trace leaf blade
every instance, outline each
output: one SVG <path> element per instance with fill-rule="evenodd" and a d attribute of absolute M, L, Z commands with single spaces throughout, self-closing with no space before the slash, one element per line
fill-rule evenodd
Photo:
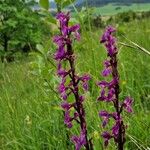
<path fill-rule="evenodd" d="M 47 10 L 49 9 L 49 0 L 40 0 L 39 2 L 40 6 Z"/>

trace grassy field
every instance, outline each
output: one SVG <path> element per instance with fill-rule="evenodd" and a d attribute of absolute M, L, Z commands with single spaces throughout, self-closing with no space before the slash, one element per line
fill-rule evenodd
<path fill-rule="evenodd" d="M 30 69 L 31 58 L 26 58 L 20 61 L 8 64 L 4 66 L 0 63 L 0 140 L 0 149 L 3 150 L 73 150 L 73 144 L 68 141 L 67 134 L 78 133 L 76 128 L 70 131 L 66 129 L 63 123 L 63 113 L 59 106 L 61 101 L 53 91 L 56 90 L 56 83 L 53 78 L 55 70 L 50 64 L 46 65 L 49 70 L 49 82 L 53 88 L 52 89 L 45 85 L 44 79 L 32 73 Z M 126 48 L 119 45 L 118 46 L 120 50 L 119 55 L 119 62 L 120 80 L 122 92 L 119 99 L 123 99 L 125 96 L 130 95 L 134 98 L 134 113 L 131 115 L 125 114 L 124 120 L 128 126 L 127 133 L 127 141 L 125 146 L 125 150 L 146 150 L 146 148 L 150 147 L 150 75 L 150 57 L 144 53 L 137 50 Z M 95 150 L 100 150 L 104 149 L 102 139 L 100 135 L 103 129 L 100 127 L 101 121 L 98 115 L 99 110 L 112 107 L 103 103 L 97 103 L 96 99 L 99 94 L 99 88 L 95 86 L 95 82 L 102 79 L 100 72 L 102 69 L 102 61 L 107 57 L 104 48 L 99 43 L 99 37 L 103 31 L 99 30 L 100 31 L 82 32 L 82 38 L 81 42 L 74 46 L 75 51 L 77 55 L 77 69 L 79 73 L 89 72 L 92 76 L 92 80 L 90 82 L 90 92 L 86 94 L 86 99 L 85 103 L 86 115 L 88 124 L 89 134 L 94 139 Z M 119 34 L 123 34 L 130 39 L 149 50 L 150 47 L 150 20 L 143 20 L 141 21 L 136 21 L 126 24 L 118 26 L 118 34 L 119 41 L 125 41 Z M 114 146 L 113 141 L 107 150 L 115 150 Z M 109 6 L 107 6 L 110 14 L 113 8 L 109 10 Z M 148 8 L 149 4 L 144 6 Z M 134 8 L 138 7 L 136 4 Z"/>
<path fill-rule="evenodd" d="M 131 11 L 129 10 L 138 12 L 145 11 L 150 11 L 150 3 L 145 4 L 141 3 L 143 4 L 133 4 L 129 6 L 122 5 L 118 6 L 113 4 L 109 4 L 102 7 L 95 8 L 94 10 L 95 14 L 108 15 L 112 15 L 123 12 L 127 11 Z"/>

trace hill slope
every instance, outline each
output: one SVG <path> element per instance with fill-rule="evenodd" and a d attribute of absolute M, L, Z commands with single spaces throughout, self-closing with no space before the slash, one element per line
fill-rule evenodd
<path fill-rule="evenodd" d="M 87 1 L 88 6 L 90 7 L 95 6 L 97 7 L 106 5 L 110 3 L 116 3 L 120 5 L 127 5 L 135 3 L 150 3 L 150 0 L 81 0 L 76 0 L 75 5 L 77 7 L 87 6 L 86 5 L 86 1 Z M 51 8 L 56 8 L 56 6 L 55 2 L 51 1 L 50 4 Z"/>
<path fill-rule="evenodd" d="M 87 0 L 88 5 L 91 6 L 101 6 L 105 5 L 109 3 L 117 3 L 123 5 L 125 5 L 135 3 L 150 3 L 150 0 Z M 77 0 L 76 5 L 77 7 L 81 7 L 86 5 L 86 0 Z"/>

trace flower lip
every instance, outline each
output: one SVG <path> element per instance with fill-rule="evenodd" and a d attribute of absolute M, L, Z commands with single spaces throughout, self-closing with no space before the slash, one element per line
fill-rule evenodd
<path fill-rule="evenodd" d="M 113 137 L 109 132 L 105 131 L 106 132 L 103 132 L 101 136 L 104 138 L 104 143 L 105 147 L 107 147 L 109 143 L 109 140 Z"/>
<path fill-rule="evenodd" d="M 103 121 L 102 126 L 104 127 L 108 124 L 109 120 L 109 118 L 112 116 L 106 111 L 104 110 L 99 112 L 99 116 L 103 118 Z"/>
<path fill-rule="evenodd" d="M 81 133 L 79 137 L 77 136 L 72 136 L 72 138 L 71 139 L 74 144 L 75 144 L 76 150 L 80 150 L 82 146 L 83 146 L 87 143 L 86 142 L 85 134 L 82 130 Z"/>
<path fill-rule="evenodd" d="M 127 112 L 132 113 L 133 112 L 132 108 L 133 100 L 131 97 L 126 97 L 126 98 L 123 103 L 122 105 Z"/>

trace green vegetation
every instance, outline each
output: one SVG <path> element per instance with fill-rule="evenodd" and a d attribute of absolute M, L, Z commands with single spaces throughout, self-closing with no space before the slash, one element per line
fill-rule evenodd
<path fill-rule="evenodd" d="M 128 5 L 128 6 L 132 4 L 139 3 L 140 4 L 145 3 L 149 3 L 149 0 L 87 0 L 83 1 L 81 0 L 77 0 L 78 4 L 77 2 L 77 6 L 82 7 L 86 5 L 87 3 L 89 7 L 96 6 L 94 7 L 98 7 L 106 5 L 110 3 L 114 3 L 118 5 Z"/>
<path fill-rule="evenodd" d="M 33 11 L 31 7 L 35 4 L 35 2 L 31 0 L 27 1 L 11 0 L 4 0 L 0 1 L 0 55 L 2 62 L 6 58 L 7 61 L 12 61 L 16 52 L 21 52 L 21 50 L 24 52 L 28 52 L 31 50 L 35 50 L 36 43 L 40 43 L 40 42 L 45 34 L 44 32 L 47 28 L 46 34 L 50 33 L 49 32 L 48 28 L 41 19 L 39 15 L 36 11 Z"/>
<path fill-rule="evenodd" d="M 150 11 L 150 3 L 143 4 L 145 3 L 141 3 L 137 4 L 132 4 L 128 6 L 124 5 L 121 5 L 109 4 L 102 7 L 99 7 L 95 8 L 95 12 L 98 16 L 100 14 L 103 15 L 112 15 L 123 12 L 128 11 L 134 11 L 139 12 L 146 11 Z"/>
<path fill-rule="evenodd" d="M 8 64 L 4 67 L 4 64 L 0 64 L 1 71 L 0 76 L 0 149 L 5 150 L 11 149 L 18 150 L 24 149 L 29 150 L 39 150 L 43 149 L 56 150 L 67 150 L 67 144 L 70 144 L 70 149 L 74 149 L 67 138 L 66 133 L 66 129 L 63 124 L 62 110 L 58 107 L 61 101 L 53 91 L 56 90 L 57 80 L 54 76 L 55 69 L 49 62 L 46 67 L 49 72 L 48 76 L 44 77 L 36 73 L 31 70 L 31 63 L 36 59 L 32 56 L 27 59 L 22 59 L 21 62 L 15 62 Z M 129 127 L 127 130 L 127 137 L 126 150 L 131 150 L 135 149 L 144 150 L 150 146 L 149 142 L 150 140 L 149 132 L 150 134 L 150 117 L 149 119 L 150 111 L 150 57 L 139 51 L 123 47 L 119 45 L 120 51 L 119 57 L 122 93 L 121 97 L 130 94 L 134 99 L 134 114 L 132 116 L 126 116 L 125 119 Z M 102 107 L 109 107 L 102 103 L 97 103 L 96 99 L 98 95 L 98 89 L 94 82 L 100 80 L 99 73 L 102 68 L 102 61 L 106 58 L 104 48 L 100 46 L 98 39 L 101 31 L 86 32 L 82 31 L 82 39 L 80 43 L 74 47 L 76 51 L 78 61 L 77 65 L 79 73 L 86 72 L 92 74 L 92 80 L 90 83 L 90 93 L 87 93 L 86 108 L 87 118 L 89 131 L 95 142 L 95 149 L 102 149 L 102 140 L 100 136 L 101 129 L 99 128 L 100 120 L 98 117 L 98 110 Z M 148 49 L 150 48 L 149 41 L 150 41 L 149 32 L 150 20 L 146 19 L 141 21 L 134 21 L 123 25 L 119 25 L 118 30 L 118 37 L 121 41 L 125 40 L 119 35 L 123 34 L 140 45 Z M 48 83 L 55 88 L 51 89 Z M 114 149 L 112 143 L 110 150 Z M 49 80 L 45 83 L 45 78 Z"/>
<path fill-rule="evenodd" d="M 37 12 L 32 10 L 33 3 L 24 3 L 27 1 L 11 0 L 1 0 L 0 5 L 0 55 L 2 59 L 0 62 L 0 150 L 73 150 L 74 146 L 67 137 L 73 133 L 79 132 L 75 127 L 71 130 L 66 129 L 63 120 L 63 112 L 60 106 L 61 100 L 56 92 L 59 80 L 56 76 L 56 67 L 53 59 L 53 55 L 56 48 L 52 41 L 52 36 L 59 32 L 56 25 L 56 20 L 45 10 Z M 119 42 L 123 42 L 128 43 L 124 36 L 150 51 L 150 17 L 149 12 L 140 14 L 144 17 L 138 18 L 138 14 L 131 12 L 123 13 L 110 17 L 102 17 L 98 14 L 109 15 L 128 10 L 128 8 L 137 11 L 149 10 L 150 4 L 134 4 L 128 7 L 124 6 L 114 6 L 110 4 L 96 9 L 97 17 L 96 19 L 92 9 L 87 9 L 83 11 L 74 13 L 74 17 L 71 23 L 77 22 L 81 24 L 81 41 L 74 44 L 73 47 L 77 56 L 76 66 L 77 70 L 80 74 L 86 72 L 91 74 L 92 78 L 89 91 L 86 95 L 85 107 L 87 118 L 89 135 L 92 137 L 95 145 L 94 150 L 104 149 L 102 139 L 100 135 L 102 131 L 100 118 L 98 116 L 99 109 L 104 109 L 110 107 L 104 103 L 97 103 L 96 99 L 99 93 L 99 89 L 94 82 L 101 80 L 100 72 L 103 68 L 102 62 L 107 57 L 103 46 L 99 42 L 100 35 L 102 35 L 103 29 L 107 24 L 111 24 L 117 28 L 117 33 L 119 53 L 119 66 L 121 90 L 121 99 L 128 95 L 134 98 L 133 115 L 124 114 L 125 121 L 128 126 L 127 131 L 127 141 L 125 145 L 125 150 L 145 150 L 150 147 L 150 116 L 150 56 L 139 50 L 120 45 Z M 16 52 L 26 50 L 26 46 L 29 48 L 28 55 L 15 55 Z M 57 7 L 58 10 L 69 4 L 70 0 Z M 113 141 L 107 150 L 115 150 Z M 7 39 L 7 51 L 5 51 L 4 40 Z M 10 64 L 8 60 L 13 55 L 14 59 Z M 47 8 L 46 3 L 42 3 L 43 8 Z M 2 61 L 4 57 L 8 61 Z M 8 17 L 4 17 L 6 13 Z M 55 0 L 59 2 L 61 0 Z"/>

